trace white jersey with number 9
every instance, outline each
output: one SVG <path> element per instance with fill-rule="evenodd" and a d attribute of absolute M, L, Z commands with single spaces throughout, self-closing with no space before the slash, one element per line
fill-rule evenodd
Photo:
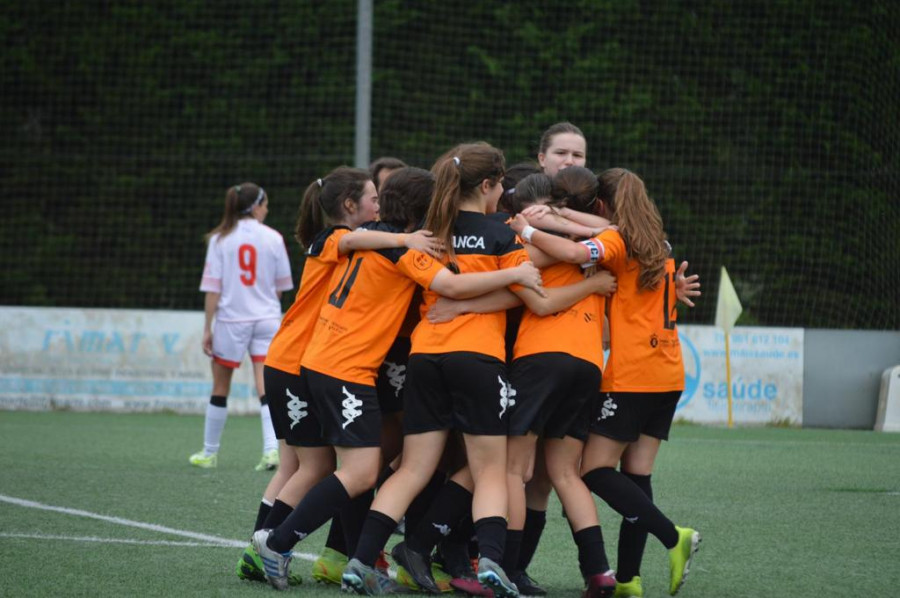
<path fill-rule="evenodd" d="M 290 266 L 284 240 L 278 232 L 253 218 L 240 219 L 231 232 L 223 238 L 216 234 L 210 237 L 200 291 L 221 293 L 216 313 L 216 320 L 220 322 L 246 322 L 281 317 L 281 305 L 277 293 L 293 288 Z"/>

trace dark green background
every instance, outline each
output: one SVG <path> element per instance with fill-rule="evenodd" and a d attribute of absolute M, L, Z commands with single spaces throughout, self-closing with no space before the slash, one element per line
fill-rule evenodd
<path fill-rule="evenodd" d="M 744 305 L 742 324 L 900 330 L 900 125 L 900 3 L 791 0 L 732 2 L 409 2 L 376 0 L 371 157 L 389 153 L 423 168 L 454 143 L 482 138 L 504 149 L 509 163 L 535 156 L 540 131 L 557 120 L 572 120 L 588 136 L 590 168 L 625 166 L 641 174 L 660 207 L 678 259 L 688 259 L 703 279 L 704 299 L 682 321 L 712 324 L 719 267 L 726 264 Z M 0 203 L 0 305 L 202 309 L 199 281 L 205 248 L 201 237 L 219 221 L 226 186 L 249 180 L 262 184 L 271 195 L 270 223 L 288 238 L 295 273 L 303 262 L 291 233 L 299 199 L 307 183 L 353 158 L 356 2 L 308 2 L 3 2 L 2 11 Z"/>

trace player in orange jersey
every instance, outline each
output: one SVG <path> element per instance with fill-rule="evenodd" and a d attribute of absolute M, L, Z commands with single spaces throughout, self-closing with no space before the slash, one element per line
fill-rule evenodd
<path fill-rule="evenodd" d="M 590 421 L 590 411 L 600 383 L 602 362 L 601 341 L 604 297 L 593 294 L 551 315 L 540 315 L 526 309 L 519 329 L 510 366 L 510 383 L 516 394 L 516 405 L 512 407 L 508 446 L 507 474 L 509 499 L 509 528 L 503 566 L 514 574 L 513 581 L 532 592 L 541 591 L 519 566 L 519 552 L 526 523 L 526 501 L 525 484 L 532 478 L 538 438 L 543 437 L 541 451 L 545 453 L 549 479 L 554 483 L 566 510 L 573 513 L 570 523 L 579 552 L 579 561 L 586 578 L 594 578 L 592 596 L 612 591 L 616 583 L 608 564 L 593 499 L 577 473 Z M 597 199 L 597 179 L 588 169 L 569 165 L 552 179 L 543 174 L 532 174 L 518 183 L 511 204 L 516 213 L 531 205 L 567 206 L 571 209 L 589 213 Z M 548 289 L 568 286 L 584 277 L 578 265 L 559 262 L 528 245 L 529 254 L 539 263 L 547 262 L 541 271 Z M 456 308 L 483 311 L 493 299 L 485 297 L 457 304 Z M 577 235 L 590 234 L 585 226 L 570 222 L 564 225 Z M 615 291 L 615 280 L 605 271 L 600 272 L 610 280 L 604 294 Z"/>
<path fill-rule="evenodd" d="M 654 534 L 670 552 L 670 593 L 675 595 L 685 580 L 701 537 L 694 529 L 677 527 L 652 503 L 649 479 L 661 441 L 667 439 L 678 400 L 684 388 L 684 370 L 676 323 L 676 271 L 659 212 L 647 194 L 643 181 L 628 170 L 617 168 L 599 174 L 599 196 L 606 214 L 613 226 L 588 240 L 578 244 L 532 228 L 525 216 L 518 215 L 513 227 L 527 240 L 558 259 L 573 263 L 601 265 L 617 275 L 618 290 L 609 302 L 610 353 L 582 462 L 582 477 L 587 486 L 623 516 L 625 552 L 620 552 L 621 587 L 625 594 L 641 595 L 639 569 L 643 547 L 639 537 L 642 530 Z M 621 461 L 622 471 L 615 470 Z"/>
<path fill-rule="evenodd" d="M 506 269 L 456 275 L 429 254 L 392 249 L 388 250 L 351 252 L 346 263 L 332 274 L 328 294 L 303 357 L 299 393 L 310 400 L 297 422 L 307 431 L 299 440 L 304 457 L 321 465 L 317 468 L 301 468 L 295 476 L 304 478 L 306 486 L 311 488 L 283 524 L 272 530 L 261 530 L 254 535 L 254 545 L 266 565 L 266 576 L 275 588 L 286 586 L 284 553 L 355 499 L 366 494 L 374 485 L 380 459 L 381 415 L 375 387 L 376 374 L 402 324 L 417 282 L 432 292 L 454 297 L 473 296 L 518 283 L 541 291 L 539 271 L 528 262 Z M 398 203 L 410 196 L 430 197 L 432 175 L 426 171 L 407 168 L 393 174 L 386 182 L 386 195 Z M 366 229 L 394 233 L 410 231 L 424 214 L 425 200 L 402 211 L 389 202 L 380 222 L 367 222 Z M 394 193 L 389 187 L 398 186 L 413 189 L 422 181 L 424 191 Z M 335 471 L 333 460 L 336 451 L 341 466 Z"/>
<path fill-rule="evenodd" d="M 264 367 L 265 387 L 269 396 L 275 432 L 280 441 L 279 466 L 266 488 L 259 508 L 254 531 L 266 525 L 273 527 L 283 521 L 306 491 L 301 478 L 293 479 L 300 466 L 297 447 L 303 435 L 303 426 L 299 425 L 308 400 L 300 394 L 299 376 L 301 359 L 311 336 L 318 312 L 329 290 L 328 285 L 333 270 L 354 250 L 403 246 L 419 248 L 438 254 L 439 244 L 425 232 L 404 236 L 373 231 L 353 230 L 363 223 L 374 219 L 378 212 L 377 194 L 369 174 L 364 170 L 340 167 L 311 183 L 305 191 L 296 230 L 297 239 L 307 254 L 299 289 L 294 302 L 283 318 L 269 348 Z M 248 546 L 238 563 L 237 572 L 241 578 L 264 580 L 258 555 Z M 322 464 L 303 462 L 303 468 L 314 469 Z"/>
<path fill-rule="evenodd" d="M 406 383 L 403 460 L 398 471 L 386 481 L 377 495 L 365 523 L 356 554 L 344 572 L 344 583 L 361 593 L 378 592 L 382 585 L 371 564 L 415 495 L 424 487 L 436 468 L 450 429 L 462 431 L 474 485 L 473 512 L 480 553 L 479 580 L 491 586 L 497 595 L 513 595 L 517 592 L 499 565 L 506 526 L 506 494 L 505 471 L 508 411 L 515 403 L 506 378 L 504 341 L 505 313 L 469 314 L 438 325 L 422 320 L 414 331 Z M 500 195 L 504 164 L 502 152 L 484 143 L 462 144 L 438 159 L 433 169 L 437 183 L 425 225 L 448 245 L 448 266 L 461 272 L 495 272 L 529 260 L 526 254 L 506 225 L 484 215 L 494 210 Z M 552 298 L 541 299 L 536 293 L 519 287 L 512 288 L 535 311 L 550 313 Z M 407 551 L 394 552 L 395 559 L 418 580 L 412 569 L 429 576 L 417 563 L 404 562 Z M 424 290 L 424 311 L 439 298 L 432 289 Z M 582 281 L 588 292 L 596 282 Z M 433 592 L 433 582 L 425 584 Z"/>

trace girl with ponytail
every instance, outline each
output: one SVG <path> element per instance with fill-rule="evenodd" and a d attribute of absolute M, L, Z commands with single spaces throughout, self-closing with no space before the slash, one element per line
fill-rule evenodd
<path fill-rule="evenodd" d="M 595 404 L 589 437 L 582 458 L 581 474 L 585 485 L 624 517 L 620 531 L 617 594 L 641 596 L 639 569 L 647 530 L 658 538 L 669 551 L 671 595 L 682 586 L 701 537 L 694 529 L 675 526 L 653 503 L 650 476 L 662 440 L 667 440 L 675 410 L 684 387 L 684 365 L 675 321 L 676 283 L 682 269 L 677 274 L 658 209 L 648 195 L 642 179 L 626 169 L 613 168 L 598 175 L 601 210 L 613 226 L 579 244 L 533 228 L 524 215 L 519 215 L 512 226 L 539 248 L 560 260 L 583 265 L 601 265 L 617 276 L 618 289 L 607 304 L 610 327 L 610 354 L 602 377 L 601 392 Z"/>
<path fill-rule="evenodd" d="M 293 287 L 290 266 L 283 239 L 277 231 L 263 224 L 268 212 L 268 197 L 265 191 L 256 183 L 247 182 L 230 187 L 226 192 L 224 213 L 220 223 L 206 235 L 208 247 L 200 290 L 205 292 L 205 321 L 202 342 L 203 351 L 211 358 L 213 387 L 206 413 L 204 429 L 204 449 L 190 456 L 189 461 L 194 467 L 211 468 L 217 467 L 217 455 L 227 418 L 227 400 L 234 370 L 238 368 L 246 353 L 250 354 L 260 405 L 263 441 L 262 458 L 256 470 L 274 467 L 277 462 L 277 445 L 263 384 L 263 362 L 281 316 L 280 293 Z"/>
<path fill-rule="evenodd" d="M 509 416 L 518 399 L 506 376 L 504 337 L 506 312 L 465 314 L 449 322 L 435 323 L 422 319 L 413 332 L 404 396 L 404 446 L 401 467 L 381 486 L 366 520 L 355 555 L 345 570 L 342 581 L 359 593 L 378 594 L 391 589 L 391 580 L 373 568 L 375 559 L 414 497 L 424 488 L 434 474 L 451 430 L 462 433 L 469 465 L 454 474 L 434 504 L 449 506 L 448 520 L 453 526 L 470 510 L 479 544 L 478 581 L 492 589 L 496 596 L 516 596 L 518 591 L 501 567 L 507 515 L 506 444 Z M 503 153 L 484 142 L 459 145 L 438 159 L 433 167 L 435 187 L 424 225 L 448 248 L 443 261 L 449 269 L 462 273 L 500 273 L 530 260 L 509 227 L 485 214 L 494 211 L 502 190 L 500 182 L 504 173 Z M 438 591 L 430 570 L 430 550 L 434 539 L 415 541 L 397 544 L 391 554 L 421 588 L 433 592 Z M 554 299 L 514 284 L 510 289 L 532 309 L 547 313 L 555 308 Z M 435 304 L 439 295 L 430 286 L 423 292 L 423 314 Z"/>
<path fill-rule="evenodd" d="M 263 368 L 264 386 L 269 402 L 275 434 L 279 441 L 278 468 L 265 490 L 253 531 L 280 525 L 309 488 L 308 476 L 327 468 L 327 464 L 305 448 L 302 440 L 310 434 L 309 419 L 302 416 L 307 399 L 300 389 L 300 363 L 310 339 L 321 307 L 331 289 L 329 285 L 333 271 L 347 262 L 346 256 L 354 250 L 400 247 L 415 248 L 439 256 L 439 246 L 425 230 L 410 234 L 398 234 L 378 231 L 354 230 L 362 224 L 376 219 L 378 212 L 378 196 L 368 171 L 342 166 L 308 184 L 302 199 L 295 234 L 306 254 L 300 286 L 293 304 L 285 314 L 268 350 Z M 266 581 L 253 545 L 248 545 L 238 562 L 237 573 L 243 579 Z M 284 584 L 288 583 L 286 570 Z"/>

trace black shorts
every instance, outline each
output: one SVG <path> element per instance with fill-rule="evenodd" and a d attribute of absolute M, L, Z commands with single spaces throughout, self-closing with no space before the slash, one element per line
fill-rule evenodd
<path fill-rule="evenodd" d="M 272 419 L 273 427 L 277 438 L 292 446 L 322 446 L 326 445 L 321 436 L 321 426 L 309 407 L 309 392 L 303 375 L 292 374 L 265 365 L 264 370 L 264 385 Z"/>
<path fill-rule="evenodd" d="M 663 440 L 667 440 L 678 402 L 683 391 L 653 392 L 600 392 L 595 401 L 590 432 L 625 442 L 634 442 L 642 434 Z"/>
<path fill-rule="evenodd" d="M 387 354 L 377 374 L 376 385 L 377 396 L 382 413 L 394 413 L 403 410 L 403 391 L 407 374 L 407 367 L 411 342 L 409 337 L 397 337 Z"/>
<path fill-rule="evenodd" d="M 415 434 L 451 428 L 467 434 L 507 436 L 510 410 L 516 404 L 515 391 L 508 386 L 505 363 L 491 356 L 473 352 L 452 352 L 440 354 L 411 354 L 408 365 L 406 387 L 404 393 L 404 434 Z"/>
<path fill-rule="evenodd" d="M 597 365 L 562 352 L 549 352 L 521 357 L 512 363 L 509 373 L 510 383 L 516 391 L 516 405 L 511 411 L 510 436 L 524 435 L 529 431 L 551 438 L 573 437 L 583 441 L 587 439 L 594 399 L 600 386 L 601 372 Z"/>
<path fill-rule="evenodd" d="M 310 394 L 312 411 L 321 425 L 321 436 L 326 445 L 344 447 L 379 447 L 381 443 L 381 415 L 375 387 L 341 380 L 309 369 L 303 368 L 301 375 Z"/>

